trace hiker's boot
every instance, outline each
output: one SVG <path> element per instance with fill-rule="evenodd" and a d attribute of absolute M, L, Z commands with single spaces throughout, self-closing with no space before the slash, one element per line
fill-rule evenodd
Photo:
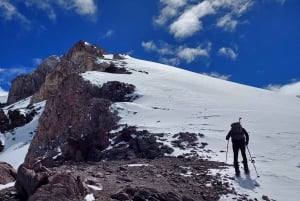
<path fill-rule="evenodd" d="M 245 174 L 249 174 L 250 173 L 249 170 L 248 166 L 247 161 L 243 161 Z"/>
<path fill-rule="evenodd" d="M 239 177 L 240 175 L 239 165 L 238 162 L 235 162 L 234 165 L 236 176 Z"/>

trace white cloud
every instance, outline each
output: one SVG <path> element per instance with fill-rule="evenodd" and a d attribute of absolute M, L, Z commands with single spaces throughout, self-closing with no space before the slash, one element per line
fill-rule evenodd
<path fill-rule="evenodd" d="M 75 3 L 74 7 L 77 13 L 81 15 L 94 15 L 97 11 L 97 7 L 94 1 L 95 0 L 73 0 L 74 5 Z"/>
<path fill-rule="evenodd" d="M 105 37 L 111 37 L 115 32 L 115 31 L 110 29 L 110 30 L 107 31 L 105 35 Z"/>
<path fill-rule="evenodd" d="M 94 0 L 42 0 L 44 1 L 36 0 L 27 0 L 14 2 L 7 0 L 0 0 L 0 17 L 7 21 L 14 20 L 12 19 L 19 21 L 23 24 L 27 24 L 27 25 L 31 24 L 30 19 L 26 17 L 24 13 L 23 13 L 18 9 L 18 5 L 25 6 L 30 9 L 34 9 L 40 10 L 46 13 L 49 19 L 55 21 L 57 17 L 57 13 L 56 10 L 58 7 L 64 10 L 73 11 L 78 14 L 82 16 L 87 16 L 94 17 L 97 12 L 97 6 Z"/>
<path fill-rule="evenodd" d="M 227 14 L 222 17 L 218 19 L 217 23 L 217 27 L 223 28 L 226 31 L 234 31 L 238 23 L 238 21 L 232 18 L 233 17 L 229 14 Z"/>
<path fill-rule="evenodd" d="M 217 72 L 212 72 L 210 73 L 202 73 L 202 74 L 212 77 L 224 80 L 229 80 L 231 76 L 232 75 L 224 75 L 220 74 Z"/>
<path fill-rule="evenodd" d="M 10 2 L 7 0 L 1 0 L 0 3 L 0 18 L 4 19 L 5 21 L 9 21 L 13 20 L 20 21 L 22 23 L 29 26 L 30 22 L 24 15 L 19 12 L 15 5 L 14 5 Z"/>
<path fill-rule="evenodd" d="M 299 96 L 300 96 L 300 81 L 296 82 L 295 82 L 284 85 L 275 85 L 271 84 L 267 86 L 267 89 L 274 91 L 276 91 L 282 94 L 288 95 Z"/>
<path fill-rule="evenodd" d="M 197 58 L 201 56 L 202 57 L 209 57 L 209 53 L 211 49 L 211 43 L 208 43 L 206 47 L 199 46 L 195 48 L 185 47 L 179 47 L 177 51 L 177 55 L 180 59 L 185 60 L 186 63 L 190 63 L 197 59 Z"/>
<path fill-rule="evenodd" d="M 169 44 L 162 42 L 161 41 L 159 45 L 156 45 L 153 41 L 150 41 L 146 42 L 142 42 L 141 45 L 146 51 L 152 51 L 157 53 L 161 56 L 160 61 L 167 64 L 174 65 L 179 65 L 181 61 L 185 61 L 186 63 L 190 63 L 200 57 L 209 57 L 209 55 L 211 48 L 211 42 L 208 42 L 203 44 L 196 47 L 189 47 L 185 45 L 182 45 L 178 47 L 173 46 Z M 170 57 L 171 58 L 167 58 L 166 56 Z"/>
<path fill-rule="evenodd" d="M 237 54 L 233 49 L 225 47 L 223 47 L 218 50 L 218 55 L 221 56 L 225 56 L 233 60 L 234 60 L 236 59 L 238 55 Z"/>
<path fill-rule="evenodd" d="M 141 44 L 143 48 L 147 51 L 153 51 L 159 53 L 161 55 L 170 55 L 174 54 L 174 51 L 172 51 L 173 47 L 170 45 L 166 43 L 162 42 L 157 46 L 153 41 L 149 41 L 147 42 L 142 42 L 142 44 Z"/>
<path fill-rule="evenodd" d="M 103 39 L 112 37 L 115 33 L 115 31 L 111 29 L 109 29 L 104 35 L 103 34 L 101 38 Z"/>
<path fill-rule="evenodd" d="M 33 58 L 32 61 L 35 66 L 37 66 L 41 64 L 42 60 L 41 58 Z"/>
<path fill-rule="evenodd" d="M 160 62 L 168 65 L 174 66 L 178 66 L 180 63 L 180 59 L 176 58 L 170 58 L 162 57 L 158 60 L 160 60 Z"/>
<path fill-rule="evenodd" d="M 144 40 L 141 45 L 142 45 L 143 48 L 147 51 L 155 51 L 157 48 L 153 41 L 144 42 Z"/>
<path fill-rule="evenodd" d="M 283 5 L 287 0 L 275 0 L 277 1 Z"/>
<path fill-rule="evenodd" d="M 155 23 L 159 25 L 163 25 L 170 19 L 174 17 L 178 14 L 179 9 L 181 8 L 186 4 L 187 0 L 160 0 L 160 4 L 161 3 L 163 7 L 161 11 L 160 10 L 160 15 L 155 19 Z"/>
<path fill-rule="evenodd" d="M 159 25 L 167 25 L 171 34 L 178 39 L 183 39 L 194 36 L 197 33 L 205 28 L 203 21 L 204 18 L 209 15 L 213 16 L 213 20 L 215 18 L 217 27 L 222 28 L 226 31 L 234 31 L 240 23 L 240 19 L 253 5 L 255 1 L 253 0 L 204 0 L 200 2 L 196 3 L 198 1 L 192 0 L 160 0 L 161 7 L 159 16 L 155 18 L 155 23 Z M 275 0 L 278 1 L 286 1 L 284 0 Z"/>
<path fill-rule="evenodd" d="M 185 10 L 183 14 L 174 22 L 170 25 L 170 33 L 174 35 L 175 38 L 185 38 L 189 37 L 193 35 L 197 32 L 202 29 L 202 23 L 200 19 L 205 16 L 211 14 L 215 13 L 215 11 L 212 6 L 210 2 L 206 1 L 202 1 L 202 2 Z"/>
<path fill-rule="evenodd" d="M 30 68 L 21 66 L 19 67 L 14 67 L 5 69 L 7 68 L 0 68 L 0 74 L 1 72 L 0 76 L 2 76 L 2 73 L 5 77 L 5 75 L 9 76 L 14 75 L 27 74 L 33 70 L 33 68 Z"/>

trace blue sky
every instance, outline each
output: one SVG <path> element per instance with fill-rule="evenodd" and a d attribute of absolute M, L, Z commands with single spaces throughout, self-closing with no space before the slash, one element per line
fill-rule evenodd
<path fill-rule="evenodd" d="M 43 0 L 0 0 L 0 42 L 1 46 L 0 67 L 0 90 L 9 90 L 11 80 L 20 74 L 30 72 L 39 64 L 41 60 L 51 55 L 61 55 L 80 39 L 97 44 L 112 53 L 127 53 L 137 58 L 169 64 L 199 73 L 204 73 L 209 75 L 252 86 L 280 91 L 287 94 L 300 94 L 300 0 L 127 0 Z"/>

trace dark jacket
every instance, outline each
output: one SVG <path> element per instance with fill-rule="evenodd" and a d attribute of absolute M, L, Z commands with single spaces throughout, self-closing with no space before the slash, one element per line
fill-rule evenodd
<path fill-rule="evenodd" d="M 226 140 L 229 140 L 230 136 L 232 140 L 232 143 L 234 143 L 238 141 L 242 141 L 246 143 L 247 146 L 249 142 L 249 136 L 247 132 L 244 128 L 240 127 L 242 128 L 238 131 L 234 130 L 236 129 L 231 128 L 231 129 L 227 135 L 226 138 Z"/>

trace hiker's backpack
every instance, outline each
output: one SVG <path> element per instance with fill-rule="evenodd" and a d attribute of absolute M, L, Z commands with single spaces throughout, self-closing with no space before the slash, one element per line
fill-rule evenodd
<path fill-rule="evenodd" d="M 233 141 L 238 140 L 245 140 L 244 131 L 242 130 L 244 130 L 239 122 L 234 122 L 236 123 L 232 123 L 231 126 L 231 136 Z"/>

